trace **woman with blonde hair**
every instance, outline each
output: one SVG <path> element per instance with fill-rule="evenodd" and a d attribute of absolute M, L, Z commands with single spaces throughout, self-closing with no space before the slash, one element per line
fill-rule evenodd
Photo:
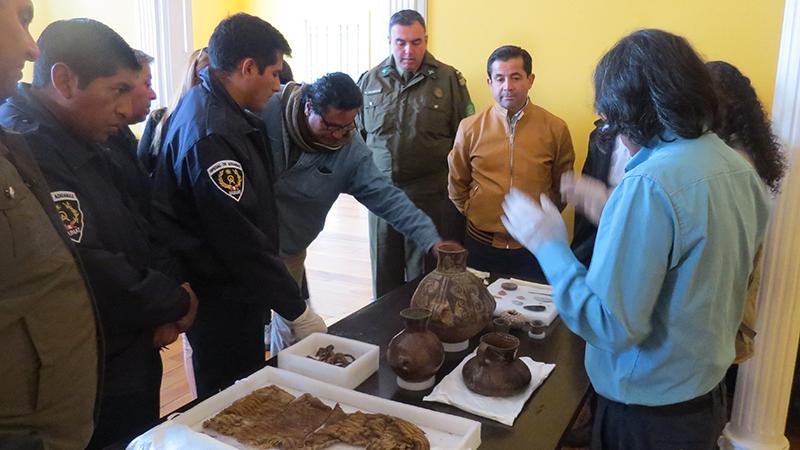
<path fill-rule="evenodd" d="M 200 83 L 199 72 L 208 66 L 208 55 L 206 47 L 194 51 L 190 57 L 189 61 L 181 88 L 168 107 L 155 110 L 149 116 L 137 150 L 137 155 L 148 176 L 152 176 L 161 144 L 164 128 L 171 113 L 186 93 L 194 86 Z"/>

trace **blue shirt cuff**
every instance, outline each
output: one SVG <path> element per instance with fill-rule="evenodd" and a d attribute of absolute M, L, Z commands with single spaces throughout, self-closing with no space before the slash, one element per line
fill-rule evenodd
<path fill-rule="evenodd" d="M 554 286 L 559 278 L 572 273 L 568 269 L 576 264 L 580 264 L 565 241 L 557 240 L 551 240 L 540 245 L 535 254 L 549 283 Z"/>

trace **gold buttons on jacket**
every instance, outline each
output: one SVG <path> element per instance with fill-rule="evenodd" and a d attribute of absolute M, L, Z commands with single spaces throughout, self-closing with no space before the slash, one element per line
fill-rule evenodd
<path fill-rule="evenodd" d="M 16 195 L 14 188 L 11 186 L 7 186 L 3 191 L 6 197 L 10 199 L 15 199 Z"/>

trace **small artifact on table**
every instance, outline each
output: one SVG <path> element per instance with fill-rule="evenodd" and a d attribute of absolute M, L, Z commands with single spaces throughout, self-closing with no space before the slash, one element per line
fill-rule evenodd
<path fill-rule="evenodd" d="M 523 315 L 518 312 L 514 310 L 509 310 L 501 313 L 499 317 L 509 322 L 511 330 L 524 330 L 528 327 L 527 320 Z"/>
<path fill-rule="evenodd" d="M 542 305 L 526 305 L 522 307 L 528 311 L 537 312 L 543 312 L 547 309 L 546 306 Z"/>
<path fill-rule="evenodd" d="M 506 290 L 511 291 L 517 290 L 518 286 L 516 283 L 510 282 L 504 282 L 502 283 L 501 284 L 501 288 Z"/>
<path fill-rule="evenodd" d="M 465 385 L 472 391 L 485 396 L 507 397 L 517 394 L 522 391 L 530 384 L 531 378 L 530 368 L 516 356 L 520 342 L 518 338 L 506 333 L 491 332 L 481 337 L 481 342 L 475 356 L 462 367 L 462 374 Z"/>
<path fill-rule="evenodd" d="M 234 403 L 203 423 L 203 428 L 235 439 L 241 443 L 258 448 L 300 449 L 304 450 L 323 449 L 338 443 L 360 446 L 372 450 L 394 449 L 405 450 L 430 450 L 430 444 L 423 430 L 408 421 L 385 414 L 368 414 L 357 411 L 351 414 L 346 414 L 338 404 L 332 409 L 308 393 L 296 398 L 279 387 L 272 385 L 255 391 Z"/>
<path fill-rule="evenodd" d="M 498 291 L 498 294 L 502 296 L 508 295 L 506 291 L 501 289 L 501 290 Z"/>
<path fill-rule="evenodd" d="M 315 355 L 307 355 L 308 358 L 334 365 L 340 367 L 346 367 L 352 363 L 356 358 L 349 354 L 335 352 L 332 344 L 318 349 Z"/>
<path fill-rule="evenodd" d="M 431 316 L 431 311 L 423 308 L 405 308 L 400 314 L 404 321 L 405 329 L 393 337 L 387 348 L 386 358 L 391 368 L 397 375 L 398 386 L 404 389 L 415 391 L 425 390 L 433 386 L 435 382 L 435 375 L 444 362 L 445 356 L 442 343 L 436 335 L 428 329 L 428 323 Z"/>
<path fill-rule="evenodd" d="M 531 339 L 535 339 L 540 340 L 546 338 L 546 327 L 543 321 L 537 320 L 533 320 L 529 322 L 529 328 L 528 335 Z"/>
<path fill-rule="evenodd" d="M 508 333 L 510 330 L 510 322 L 504 318 L 498 317 L 493 319 L 494 331 L 497 332 Z"/>

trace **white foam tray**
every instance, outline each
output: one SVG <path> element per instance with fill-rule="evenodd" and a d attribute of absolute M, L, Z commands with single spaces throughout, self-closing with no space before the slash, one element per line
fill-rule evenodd
<path fill-rule="evenodd" d="M 249 448 L 229 438 L 215 439 L 201 432 L 203 423 L 237 400 L 257 389 L 274 384 L 297 396 L 303 393 L 310 393 L 331 407 L 339 403 L 344 411 L 350 413 L 357 410 L 365 412 L 390 414 L 418 425 L 426 434 L 432 449 L 477 449 L 480 444 L 481 423 L 472 420 L 397 402 L 342 388 L 277 368 L 266 367 L 194 407 L 188 411 L 161 424 L 135 439 L 127 448 L 131 450 L 162 450 L 183 449 L 224 450 Z M 328 448 L 338 450 L 357 448 L 348 445 L 338 444 Z"/>
<path fill-rule="evenodd" d="M 548 325 L 559 315 L 552 301 L 552 287 L 548 285 L 536 283 L 515 279 L 510 279 L 500 278 L 488 286 L 487 289 L 496 301 L 496 307 L 494 312 L 494 316 L 498 316 L 507 311 L 513 310 L 519 313 L 528 320 L 539 320 Z M 517 284 L 518 288 L 513 291 L 505 290 L 501 288 L 501 284 L 505 282 L 511 282 Z M 524 307 L 530 305 L 537 305 L 545 307 L 545 311 L 530 311 Z M 501 290 L 505 292 L 505 295 L 500 294 Z"/>
<path fill-rule="evenodd" d="M 359 385 L 375 372 L 379 366 L 379 346 L 360 341 L 323 333 L 313 333 L 297 343 L 283 350 L 278 353 L 278 367 L 287 370 L 305 375 L 316 379 L 347 388 L 353 389 Z M 350 354 L 356 359 L 346 367 L 341 367 L 315 360 L 307 357 L 309 355 L 315 355 L 318 349 L 333 344 L 335 352 Z"/>

